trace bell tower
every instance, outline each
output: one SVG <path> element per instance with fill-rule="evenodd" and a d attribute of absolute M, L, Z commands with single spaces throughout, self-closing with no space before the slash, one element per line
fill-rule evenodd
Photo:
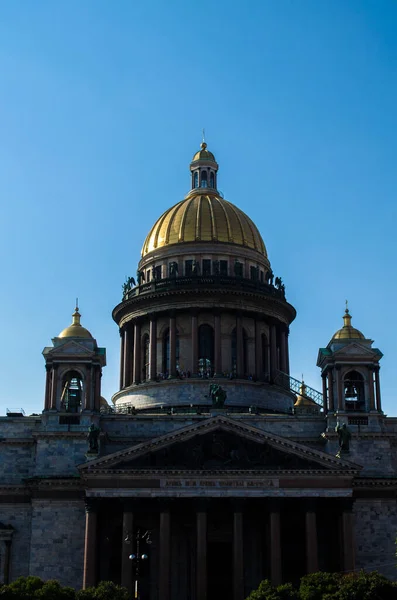
<path fill-rule="evenodd" d="M 97 343 L 89 331 L 80 324 L 81 316 L 76 302 L 76 307 L 72 317 L 72 324 L 67 327 L 56 337 L 52 341 L 54 346 L 44 348 L 43 353 L 46 365 L 46 378 L 44 412 L 53 412 L 70 414 L 91 413 L 99 412 L 101 404 L 101 383 L 102 369 L 106 364 L 106 349 L 98 347 Z"/>
<path fill-rule="evenodd" d="M 365 337 L 362 332 L 350 325 L 352 318 L 346 306 L 343 327 L 336 332 L 325 349 L 320 347 L 317 364 L 321 369 L 323 384 L 324 405 L 328 414 L 345 413 L 358 416 L 365 413 L 375 413 L 382 414 L 379 372 L 380 368 L 379 361 L 383 355 L 379 349 L 372 347 L 373 341 Z"/>

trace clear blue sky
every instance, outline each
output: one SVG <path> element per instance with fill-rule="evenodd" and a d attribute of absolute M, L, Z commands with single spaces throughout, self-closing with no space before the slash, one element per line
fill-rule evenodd
<path fill-rule="evenodd" d="M 42 350 L 71 320 L 76 295 L 80 300 L 82 322 L 107 349 L 108 363 L 103 375 L 103 393 L 108 399 L 118 389 L 119 335 L 110 311 L 121 300 L 121 287 L 126 275 L 134 274 L 145 235 L 156 218 L 189 190 L 188 165 L 201 140 L 202 127 L 220 165 L 219 186 L 227 199 L 241 207 L 258 225 L 267 246 L 273 269 L 285 281 L 288 299 L 299 311 L 290 336 L 292 374 L 321 389 L 321 379 L 316 363 L 318 348 L 325 345 L 341 325 L 345 299 L 349 299 L 354 324 L 384 352 L 381 373 L 384 410 L 396 416 L 394 383 L 397 357 L 395 300 L 396 296 L 397 4 L 394 0 L 278 0 L 197 2 L 183 1 L 71 0 L 67 2 L 6 0 L 1 3 L 0 38 L 0 137 L 1 374 L 0 415 L 9 407 L 24 407 L 27 413 L 42 411 L 45 376 Z"/>

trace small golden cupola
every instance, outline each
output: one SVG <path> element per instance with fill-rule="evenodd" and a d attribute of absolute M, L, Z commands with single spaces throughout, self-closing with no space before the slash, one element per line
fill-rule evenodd
<path fill-rule="evenodd" d="M 320 406 L 313 400 L 307 395 L 306 385 L 302 377 L 302 380 L 297 398 L 294 404 L 294 414 L 318 414 L 320 411 Z"/>
<path fill-rule="evenodd" d="M 352 316 L 350 315 L 348 307 L 346 307 L 344 317 L 343 315 L 344 326 L 336 332 L 331 340 L 363 339 L 362 340 L 366 339 L 362 332 L 352 326 L 351 323 Z"/>
<path fill-rule="evenodd" d="M 76 302 L 76 307 L 74 312 L 72 316 L 72 324 L 61 331 L 57 338 L 78 338 L 93 339 L 93 337 L 89 331 L 81 325 L 80 321 L 81 317 L 78 306 Z"/>

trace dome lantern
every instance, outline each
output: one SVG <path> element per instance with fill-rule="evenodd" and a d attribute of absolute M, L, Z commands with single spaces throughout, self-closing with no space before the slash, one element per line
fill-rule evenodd
<path fill-rule="evenodd" d="M 190 164 L 191 178 L 191 187 L 193 191 L 199 188 L 207 188 L 215 190 L 217 189 L 217 177 L 218 165 L 212 152 L 208 151 L 206 142 L 203 140 L 200 146 L 201 150 L 195 153 Z"/>

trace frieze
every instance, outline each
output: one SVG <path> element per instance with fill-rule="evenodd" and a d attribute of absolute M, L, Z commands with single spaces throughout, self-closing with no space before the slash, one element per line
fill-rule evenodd
<path fill-rule="evenodd" d="M 247 488 L 260 488 L 279 487 L 279 481 L 276 479 L 262 479 L 258 480 L 234 479 L 184 479 L 164 479 L 160 480 L 160 487 L 165 488 L 234 488 L 242 489 Z"/>

